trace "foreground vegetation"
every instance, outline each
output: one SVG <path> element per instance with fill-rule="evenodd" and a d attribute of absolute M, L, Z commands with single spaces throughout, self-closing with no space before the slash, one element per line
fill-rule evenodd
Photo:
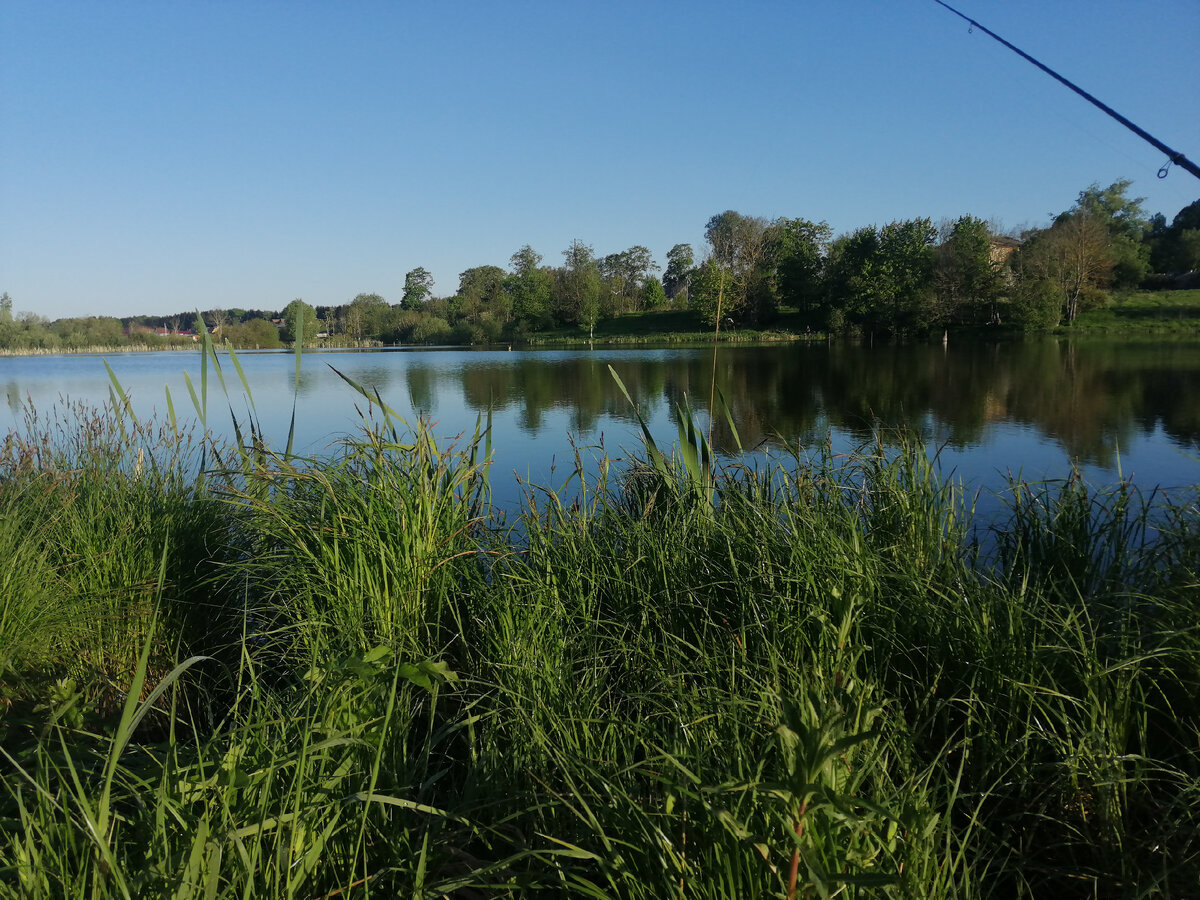
<path fill-rule="evenodd" d="M 266 448 L 251 421 L 234 447 L 115 411 L 68 410 L 6 439 L 0 464 L 0 532 L 7 550 L 0 609 L 0 895 L 13 897 L 694 896 L 1098 897 L 1195 896 L 1200 880 L 1200 635 L 1196 629 L 1200 527 L 1194 495 L 1150 506 L 1128 485 L 1098 495 L 1079 482 L 1013 485 L 1009 521 L 983 531 L 956 490 L 938 481 L 921 448 L 870 446 L 849 460 L 819 451 L 776 465 L 719 467 L 686 409 L 674 460 L 648 440 L 641 463 L 579 470 L 569 493 L 530 487 L 522 513 L 507 524 L 487 503 L 487 432 L 444 445 L 420 423 L 408 431 L 388 408 L 334 459 L 307 462 Z"/>

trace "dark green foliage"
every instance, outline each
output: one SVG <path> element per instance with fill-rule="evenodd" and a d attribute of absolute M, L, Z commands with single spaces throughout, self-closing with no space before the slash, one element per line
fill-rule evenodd
<path fill-rule="evenodd" d="M 474 267 L 460 273 L 458 315 L 474 325 L 479 325 L 486 321 L 494 321 L 499 328 L 508 322 L 512 308 L 512 298 L 505 290 L 506 273 L 499 267 L 490 265 Z"/>
<path fill-rule="evenodd" d="M 1002 262 L 994 258 L 990 231 L 986 223 L 972 216 L 964 216 L 956 220 L 935 253 L 934 282 L 937 295 L 937 318 L 941 324 L 991 325 L 1000 324 L 999 300 L 1006 286 L 1005 272 Z"/>
<path fill-rule="evenodd" d="M 667 296 L 661 280 L 654 276 L 648 276 L 641 290 L 640 308 L 644 310 L 655 310 L 664 308 L 667 303 Z"/>
<path fill-rule="evenodd" d="M 424 302 L 432 296 L 433 277 L 424 267 L 418 267 L 406 273 L 404 289 L 400 306 L 406 310 L 415 310 L 420 308 Z"/>
<path fill-rule="evenodd" d="M 649 248 L 637 245 L 619 253 L 609 254 L 597 263 L 607 290 L 612 313 L 622 313 L 646 308 L 641 304 L 643 288 L 653 272 L 660 268 L 654 263 Z"/>
<path fill-rule="evenodd" d="M 226 326 L 222 332 L 222 337 L 229 341 L 238 349 L 276 349 L 282 346 L 279 328 L 272 324 L 269 320 L 261 318 L 253 318 L 243 324 Z"/>
<path fill-rule="evenodd" d="M 552 270 L 541 266 L 542 256 L 526 245 L 511 256 L 512 273 L 505 282 L 505 289 L 510 295 L 514 318 L 521 329 L 529 331 L 544 330 L 552 325 L 554 278 Z"/>
<path fill-rule="evenodd" d="M 592 247 L 576 239 L 563 253 L 565 265 L 555 272 L 555 314 L 557 319 L 564 324 L 578 325 L 589 330 L 589 335 L 604 313 L 605 287 Z"/>
<path fill-rule="evenodd" d="M 292 343 L 309 344 L 315 340 L 317 331 L 317 320 L 315 308 L 298 298 L 286 306 L 283 314 L 284 324 L 281 330 L 283 340 Z"/>
<path fill-rule="evenodd" d="M 1174 218 L 1170 226 L 1166 225 L 1165 218 L 1160 214 L 1152 219 L 1152 229 L 1147 240 L 1151 249 L 1151 261 L 1155 271 L 1166 273 L 1185 273 L 1200 269 L 1200 199 L 1180 211 Z"/>
<path fill-rule="evenodd" d="M 694 266 L 694 255 L 692 247 L 688 244 L 682 243 L 673 246 L 667 255 L 668 263 L 663 276 L 663 285 L 668 298 L 674 301 L 681 297 L 686 301 L 689 279 Z"/>
<path fill-rule="evenodd" d="M 709 267 L 717 267 L 718 292 L 711 292 L 712 272 L 701 280 L 698 292 L 695 277 L 689 290 L 690 303 L 711 325 L 719 319 L 754 325 L 773 317 L 777 303 L 772 282 L 773 228 L 765 218 L 746 216 L 730 209 L 710 218 L 704 232 L 710 247 L 710 256 L 706 263 Z"/>
<path fill-rule="evenodd" d="M 1141 207 L 1144 198 L 1130 198 L 1125 195 L 1133 182 L 1122 179 L 1102 189 L 1096 183 L 1081 192 L 1074 208 L 1063 215 L 1082 214 L 1093 216 L 1103 223 L 1108 233 L 1110 244 L 1108 254 L 1113 264 L 1113 286 L 1119 290 L 1138 287 L 1150 270 L 1150 246 L 1144 241 L 1150 224 Z"/>
<path fill-rule="evenodd" d="M 842 310 L 848 323 L 865 332 L 896 335 L 918 335 L 939 324 L 933 304 L 933 248 L 936 232 L 928 218 L 889 223 L 880 229 L 870 225 L 834 242 L 830 252 L 830 294 L 833 307 Z"/>
<path fill-rule="evenodd" d="M 802 219 L 778 219 L 775 224 L 772 235 L 773 244 L 772 253 L 780 302 L 797 308 L 808 325 L 819 328 L 824 324 L 821 318 L 821 302 L 824 296 L 823 271 L 824 261 L 832 236 L 832 228 L 825 222 L 815 223 Z"/>
<path fill-rule="evenodd" d="M 725 324 L 724 320 L 728 311 L 726 304 L 730 293 L 731 277 L 729 271 L 710 258 L 691 272 L 688 290 L 690 308 L 696 312 L 707 326 L 712 327 L 720 321 Z"/>

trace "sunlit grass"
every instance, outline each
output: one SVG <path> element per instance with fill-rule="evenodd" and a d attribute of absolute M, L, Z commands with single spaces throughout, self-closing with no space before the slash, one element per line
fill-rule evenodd
<path fill-rule="evenodd" d="M 1157 334 L 1195 334 L 1200 328 L 1200 289 L 1147 292 L 1138 292 L 1116 296 L 1103 306 L 1083 313 L 1070 326 L 1070 332 L 1149 332 Z"/>

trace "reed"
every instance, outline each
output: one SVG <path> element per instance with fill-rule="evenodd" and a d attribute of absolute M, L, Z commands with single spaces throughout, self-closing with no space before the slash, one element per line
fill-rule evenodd
<path fill-rule="evenodd" d="M 490 509 L 487 487 L 488 426 L 446 442 L 418 420 L 410 427 L 376 395 L 351 384 L 376 412 L 334 457 L 310 461 L 266 447 L 251 420 L 233 447 L 127 416 L 117 389 L 109 411 L 35 420 L 6 443 L 0 467 L 0 531 L 12 561 L 1 576 L 0 897 L 527 897 L 1039 897 L 1193 896 L 1200 874 L 1200 634 L 1196 630 L 1200 531 L 1195 497 L 1141 499 L 1126 485 L 1098 495 L 1079 482 L 1013 486 L 1010 516 L 982 541 L 968 498 L 938 477 L 920 445 L 882 440 L 842 459 L 825 448 L 750 465 L 719 461 L 685 407 L 678 446 L 586 479 L 572 496 L 531 487 L 522 513 L 506 523 Z M 194 394 L 198 413 L 208 414 L 208 367 Z"/>

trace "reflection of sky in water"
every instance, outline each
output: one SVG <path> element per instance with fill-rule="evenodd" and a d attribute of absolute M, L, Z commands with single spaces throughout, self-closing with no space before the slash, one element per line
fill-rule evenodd
<path fill-rule="evenodd" d="M 616 367 L 648 419 L 654 437 L 665 450 L 678 440 L 673 405 L 686 393 L 694 406 L 706 407 L 711 350 L 604 350 L 331 352 L 305 354 L 296 406 L 296 450 L 308 455 L 326 452 L 356 427 L 372 405 L 333 372 L 330 363 L 413 422 L 415 408 L 425 411 L 439 437 L 471 436 L 489 401 L 493 404 L 493 486 L 497 500 L 510 506 L 520 494 L 512 474 L 529 483 L 559 487 L 575 468 L 570 436 L 593 470 L 601 441 L 610 458 L 640 449 L 641 432 L 606 367 Z M 854 357 L 828 377 L 843 351 L 823 356 L 802 347 L 723 349 L 721 376 L 730 385 L 726 392 L 744 439 L 756 441 L 782 426 L 788 445 L 817 443 L 830 433 L 830 421 L 846 425 L 831 429 L 834 452 L 854 451 L 870 427 L 861 410 L 876 402 L 869 393 L 852 395 L 856 370 L 871 366 L 871 356 Z M 1045 377 L 1041 394 L 1026 385 L 1009 386 L 1021 372 L 996 377 L 997 391 L 1009 391 L 1006 408 L 991 416 L 964 401 L 964 418 L 956 423 L 945 418 L 954 398 L 938 395 L 921 408 L 919 392 L 879 401 L 897 408 L 921 431 L 931 451 L 940 447 L 940 469 L 980 493 L 979 512 L 996 511 L 1008 473 L 1033 480 L 1066 475 L 1071 461 L 1053 433 L 1027 421 L 1022 398 L 1030 394 L 1060 421 L 1077 398 L 1053 394 L 1062 386 Z M 1117 464 L 1144 489 L 1200 483 L 1200 463 L 1157 425 L 1148 429 L 1132 419 L 1145 413 L 1126 397 L 1100 411 L 1100 424 L 1065 420 L 1080 445 L 1098 448 L 1114 465 L 1082 464 L 1081 473 L 1093 484 L 1113 481 Z M 61 397 L 98 403 L 108 400 L 110 383 L 100 356 L 0 358 L 0 383 L 5 386 L 6 404 L 0 408 L 0 425 L 6 430 L 20 423 L 19 403 L 29 397 L 43 413 Z M 166 415 L 165 385 L 181 418 L 195 414 L 183 373 L 201 390 L 199 353 L 144 353 L 107 356 L 139 415 Z M 262 431 L 282 448 L 292 414 L 295 364 L 291 353 L 240 353 Z M 209 367 L 209 426 L 230 432 L 229 405 Z M 244 421 L 250 408 L 233 365 L 222 355 L 223 371 L 235 414 Z M 1185 426 L 1191 414 L 1190 398 L 1174 395 L 1170 409 Z M 863 380 L 890 389 L 897 376 L 874 372 Z M 929 381 L 935 391 L 953 380 L 949 372 Z M 718 415 L 717 436 L 727 427 Z M 787 456 L 776 446 L 773 458 Z"/>

